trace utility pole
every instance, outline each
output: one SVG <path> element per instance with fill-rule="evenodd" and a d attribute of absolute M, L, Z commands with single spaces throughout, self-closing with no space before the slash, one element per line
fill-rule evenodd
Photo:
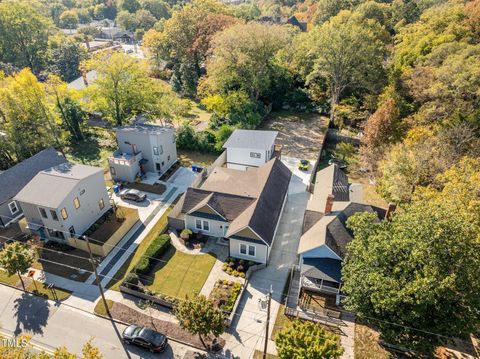
<path fill-rule="evenodd" d="M 96 280 L 103 303 L 106 311 L 109 317 L 111 317 L 111 313 L 110 312 L 105 298 L 103 289 L 101 285 L 101 281 L 98 275 L 96 263 L 93 257 L 92 250 L 91 252 L 90 242 L 88 237 L 84 235 L 82 238 L 86 241 L 91 263 L 96 279 Z"/>
<path fill-rule="evenodd" d="M 267 317 L 266 324 L 265 341 L 264 346 L 263 359 L 266 359 L 267 355 L 267 351 L 269 332 L 270 312 L 271 307 L 272 287 L 272 285 L 268 294 L 267 297 L 268 304 L 267 305 Z"/>

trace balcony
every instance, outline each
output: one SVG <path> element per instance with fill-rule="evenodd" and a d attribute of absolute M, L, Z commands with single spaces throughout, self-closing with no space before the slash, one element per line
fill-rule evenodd
<path fill-rule="evenodd" d="M 113 164 L 117 165 L 126 166 L 131 166 L 138 163 L 143 157 L 141 152 L 138 152 L 134 154 L 123 152 L 119 150 L 116 150 L 108 159 L 109 165 L 113 165 Z"/>
<path fill-rule="evenodd" d="M 309 290 L 321 292 L 331 294 L 340 294 L 340 284 L 328 281 L 321 279 L 313 278 L 304 276 L 302 279 L 302 287 Z"/>

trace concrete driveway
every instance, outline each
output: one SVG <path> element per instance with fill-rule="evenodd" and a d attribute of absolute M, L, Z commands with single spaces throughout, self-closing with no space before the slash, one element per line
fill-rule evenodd
<path fill-rule="evenodd" d="M 281 160 L 292 172 L 292 178 L 289 187 L 289 194 L 298 193 L 304 192 L 310 182 L 311 175 L 315 165 L 315 161 L 309 159 L 310 165 L 308 171 L 303 171 L 297 168 L 301 159 L 296 157 L 282 156 Z"/>
<path fill-rule="evenodd" d="M 249 283 L 240 303 L 238 314 L 226 336 L 227 342 L 226 351 L 238 358 L 251 358 L 255 348 L 259 349 L 263 348 L 266 317 L 266 313 L 259 308 L 259 301 L 265 298 L 271 287 L 272 291 L 271 322 L 269 337 L 270 337 L 278 310 L 289 271 L 292 265 L 298 263 L 297 250 L 302 228 L 304 212 L 310 195 L 307 191 L 289 195 L 280 223 L 271 253 L 269 266 L 254 273 L 250 279 Z M 276 353 L 273 341 L 269 341 L 269 353 Z"/>
<path fill-rule="evenodd" d="M 142 202 L 137 202 L 129 200 L 124 200 L 120 198 L 117 194 L 113 194 L 112 197 L 115 202 L 118 206 L 122 206 L 130 208 L 137 209 L 139 214 L 140 221 L 144 222 L 158 206 L 160 204 L 163 202 L 162 200 L 169 191 L 169 187 L 168 186 L 164 193 L 160 195 L 148 192 L 144 192 L 147 194 L 147 199 Z"/>

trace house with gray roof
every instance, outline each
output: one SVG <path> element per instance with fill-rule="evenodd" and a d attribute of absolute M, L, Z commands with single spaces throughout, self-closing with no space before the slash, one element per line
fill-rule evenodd
<path fill-rule="evenodd" d="M 8 226 L 12 222 L 18 220 L 23 214 L 22 208 L 14 198 L 28 183 L 35 176 L 41 171 L 66 162 L 65 158 L 53 148 L 49 148 L 44 150 L 8 169 L 0 173 L 0 227 Z"/>
<path fill-rule="evenodd" d="M 278 134 L 278 131 L 251 130 L 235 129 L 223 146 L 226 151 L 226 164 L 227 168 L 242 170 L 258 167 L 266 163 L 275 157 L 280 158 L 281 146 L 274 144 Z"/>
<path fill-rule="evenodd" d="M 367 212 L 376 214 L 378 222 L 390 216 L 395 207 L 391 204 L 387 210 L 368 204 L 350 201 L 348 178 L 335 163 L 317 173 L 314 191 L 308 203 L 304 217 L 303 232 L 299 242 L 298 253 L 300 258 L 298 268 L 293 271 L 292 282 L 286 307 L 296 309 L 300 295 L 302 291 L 320 293 L 326 296 L 333 296 L 338 304 L 343 296 L 341 270 L 343 261 L 346 257 L 348 244 L 353 240 L 353 232 L 347 226 L 347 220 L 356 213 Z"/>
<path fill-rule="evenodd" d="M 24 232 L 37 234 L 42 238 L 68 243 L 68 239 L 80 236 L 111 208 L 110 200 L 106 188 L 102 168 L 71 163 L 67 162 L 39 172 L 14 198 L 24 210 L 25 222 L 21 227 Z"/>
<path fill-rule="evenodd" d="M 160 176 L 168 170 L 177 160 L 175 128 L 146 123 L 137 123 L 132 125 L 117 127 L 116 134 L 118 149 L 108 159 L 111 176 L 116 181 L 121 181 L 132 182 L 149 172 L 156 173 Z"/>
<path fill-rule="evenodd" d="M 200 188 L 188 188 L 180 203 L 182 209 L 178 217 L 184 224 L 184 228 L 190 229 L 196 233 L 201 233 L 209 236 L 228 239 L 230 256 L 260 263 L 268 263 L 270 252 L 287 197 L 289 183 L 292 173 L 279 159 L 275 158 L 257 168 L 252 168 L 246 171 L 222 167 L 216 167 Z"/>

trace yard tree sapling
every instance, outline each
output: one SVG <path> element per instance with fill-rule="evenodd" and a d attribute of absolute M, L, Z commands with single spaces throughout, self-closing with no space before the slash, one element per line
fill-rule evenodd
<path fill-rule="evenodd" d="M 213 334 L 216 338 L 223 333 L 225 329 L 225 320 L 224 313 L 219 309 L 215 307 L 212 301 L 208 299 L 203 295 L 197 295 L 192 297 L 186 297 L 185 300 L 181 301 L 175 306 L 175 315 L 178 320 L 181 327 L 193 334 L 197 334 L 205 347 L 204 337 Z"/>
<path fill-rule="evenodd" d="M 34 249 L 30 248 L 25 244 L 16 241 L 9 244 L 5 244 L 4 248 L 0 252 L 0 266 L 7 272 L 9 276 L 16 274 L 18 274 L 20 280 L 24 291 L 25 289 L 25 285 L 21 274 L 28 272 L 27 271 L 32 265 L 36 257 L 36 253 Z"/>

